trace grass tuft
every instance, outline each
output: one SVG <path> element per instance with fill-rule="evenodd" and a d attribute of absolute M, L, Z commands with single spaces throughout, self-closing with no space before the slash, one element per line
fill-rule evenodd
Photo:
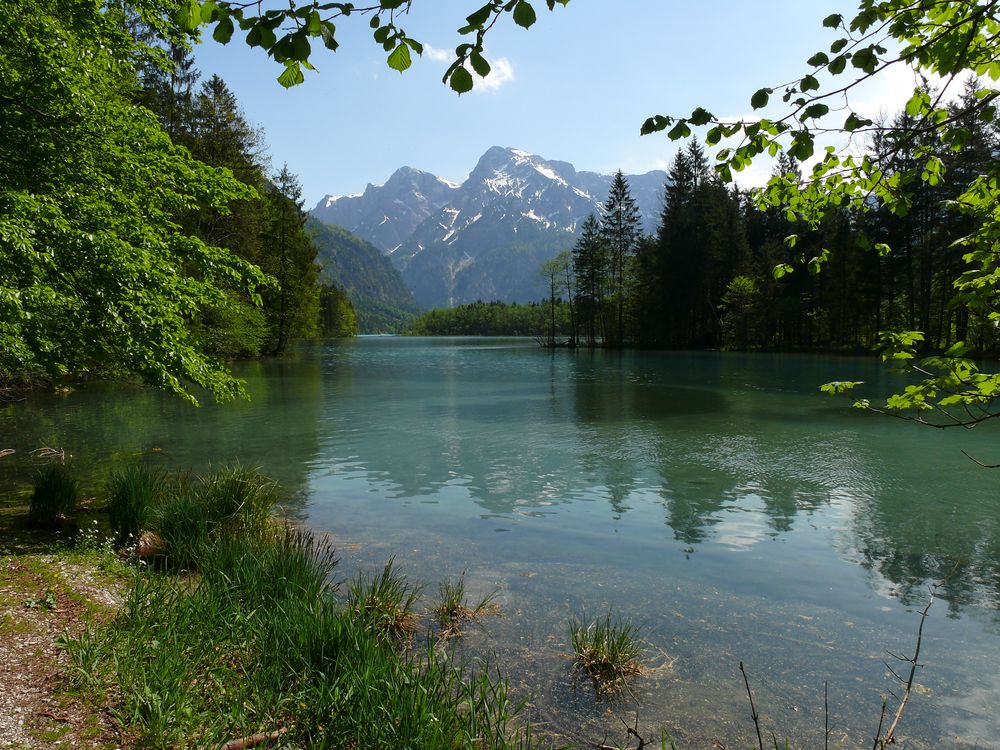
<path fill-rule="evenodd" d="M 194 481 L 184 476 L 178 477 L 165 494 L 154 515 L 154 531 L 158 535 L 168 567 L 190 570 L 200 570 L 201 559 L 212 542 L 230 540 L 243 544 L 267 542 L 273 535 L 271 512 L 277 499 L 274 483 L 256 470 L 237 466 L 225 467 Z"/>
<path fill-rule="evenodd" d="M 77 481 L 66 464 L 62 462 L 53 462 L 45 465 L 35 475 L 33 492 L 30 500 L 29 511 L 29 523 L 36 528 L 52 528 L 72 515 L 76 509 L 78 497 L 78 488 Z"/>
<path fill-rule="evenodd" d="M 154 521 L 155 529 L 162 543 L 162 551 L 168 567 L 187 570 L 196 570 L 209 540 L 209 521 L 205 514 L 203 506 L 186 483 L 180 483 L 168 492 L 161 505 L 157 508 Z"/>
<path fill-rule="evenodd" d="M 272 510 L 277 500 L 274 482 L 264 476 L 257 470 L 244 467 L 237 463 L 217 470 L 201 479 L 196 488 L 196 495 L 204 507 L 214 535 L 239 537 L 244 538 L 261 536 L 269 529 Z"/>
<path fill-rule="evenodd" d="M 151 519 L 153 510 L 164 482 L 163 473 L 141 465 L 132 465 L 120 470 L 113 472 L 108 483 L 108 508 L 110 524 L 115 534 L 115 542 L 120 547 L 135 543 Z"/>
<path fill-rule="evenodd" d="M 609 613 L 605 617 L 584 625 L 575 620 L 570 623 L 571 641 L 576 657 L 576 668 L 591 678 L 604 689 L 613 689 L 629 676 L 639 674 L 642 670 L 639 660 L 642 654 L 637 627 Z"/>
<path fill-rule="evenodd" d="M 390 558 L 380 574 L 371 576 L 360 574 L 348 584 L 348 607 L 355 619 L 376 635 L 388 638 L 407 638 L 414 632 L 416 625 L 414 608 L 423 587 L 416 585 L 411 585 L 406 577 L 394 568 L 394 558 Z"/>
<path fill-rule="evenodd" d="M 464 572 L 456 581 L 446 580 L 439 584 L 438 593 L 438 602 L 433 611 L 437 618 L 441 627 L 441 637 L 446 638 L 460 635 L 462 623 L 468 621 L 475 621 L 484 616 L 497 613 L 499 608 L 494 601 L 499 592 L 495 590 L 487 594 L 475 606 L 470 606 L 466 598 Z"/>

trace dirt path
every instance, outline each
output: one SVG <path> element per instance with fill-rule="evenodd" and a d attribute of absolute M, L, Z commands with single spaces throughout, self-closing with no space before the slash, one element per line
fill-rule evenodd
<path fill-rule="evenodd" d="M 0 555 L 0 748 L 30 749 L 59 747 L 108 749 L 119 747 L 120 741 L 106 715 L 97 707 L 87 705 L 69 692 L 66 677 L 67 657 L 58 646 L 59 636 L 80 634 L 88 622 L 109 616 L 119 604 L 118 588 L 97 571 L 85 565 L 68 562 L 58 555 L 30 554 Z"/>

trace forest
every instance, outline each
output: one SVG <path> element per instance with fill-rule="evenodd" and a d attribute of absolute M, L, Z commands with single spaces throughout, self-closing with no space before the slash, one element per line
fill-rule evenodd
<path fill-rule="evenodd" d="M 658 229 L 654 236 L 642 236 L 638 212 L 624 177 L 619 173 L 600 215 L 590 215 L 572 249 L 542 266 L 556 314 L 530 333 L 568 337 L 566 343 L 584 346 L 847 352 L 870 351 L 881 343 L 880 333 L 889 329 L 924 332 L 923 349 L 944 351 L 960 340 L 981 357 L 997 354 L 996 326 L 987 317 L 970 315 L 967 305 L 957 298 L 953 282 L 961 271 L 963 250 L 954 243 L 969 231 L 969 221 L 952 209 L 963 185 L 986 168 L 998 147 L 998 121 L 983 121 L 975 108 L 982 96 L 975 78 L 968 79 L 962 96 L 948 105 L 953 121 L 967 127 L 970 134 L 959 150 L 938 147 L 935 152 L 949 180 L 916 182 L 906 211 L 891 210 L 873 199 L 863 212 L 846 206 L 827 217 L 811 232 L 789 207 L 759 211 L 750 192 L 722 182 L 697 138 L 677 153 L 670 167 Z M 867 147 L 871 159 L 902 175 L 933 143 L 902 136 L 927 125 L 905 111 L 895 114 Z M 803 185 L 802 170 L 794 158 L 781 153 L 772 175 L 792 186 Z M 452 322 L 447 329 L 483 333 L 475 324 L 477 307 L 451 313 L 467 322 Z"/>
<path fill-rule="evenodd" d="M 0 13 L 0 30 L 8 41 L 0 62 L 4 106 L 0 206 L 0 385 L 47 381 L 67 374 L 106 377 L 135 377 L 193 400 L 191 386 L 203 387 L 220 399 L 242 394 L 243 388 L 224 365 L 227 359 L 285 352 L 294 339 L 319 335 L 350 335 L 356 331 L 355 313 L 343 291 L 322 281 L 297 179 L 287 166 L 272 170 L 263 133 L 247 122 L 233 93 L 217 75 L 203 81 L 194 66 L 190 38 L 169 25 L 157 4 L 110 5 L 101 12 L 85 2 L 60 3 L 17 1 Z"/>

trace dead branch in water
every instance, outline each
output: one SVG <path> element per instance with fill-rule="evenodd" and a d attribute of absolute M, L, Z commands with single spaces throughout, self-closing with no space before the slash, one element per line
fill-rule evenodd
<path fill-rule="evenodd" d="M 65 449 L 61 448 L 41 447 L 30 452 L 30 455 L 35 458 L 44 459 L 57 459 L 62 462 L 65 462 L 66 456 Z"/>
<path fill-rule="evenodd" d="M 883 736 L 877 733 L 875 739 L 876 747 L 883 748 L 895 742 L 894 735 L 912 692 L 916 670 L 920 665 L 918 661 L 922 643 L 923 629 L 930 609 L 935 599 L 935 591 L 932 587 L 929 600 L 921 613 L 913 656 L 909 658 L 902 657 L 889 652 L 891 656 L 909 665 L 909 672 L 905 682 L 890 666 L 890 672 L 904 683 L 904 690 L 898 706 L 891 723 Z M 884 720 L 885 706 L 883 702 L 883 718 Z M 882 720 L 879 729 L 881 730 Z"/>
<path fill-rule="evenodd" d="M 741 660 L 739 667 L 742 674 L 749 700 L 751 712 L 751 716 L 756 730 L 758 740 L 759 750 L 764 750 L 759 720 L 759 716 L 755 708 L 753 698 L 744 665 Z"/>

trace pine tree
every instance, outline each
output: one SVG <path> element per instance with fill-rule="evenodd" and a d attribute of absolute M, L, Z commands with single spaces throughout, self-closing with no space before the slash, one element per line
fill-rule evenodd
<path fill-rule="evenodd" d="M 188 144 L 195 87 L 200 77 L 200 73 L 195 66 L 195 59 L 189 47 L 176 43 L 168 46 L 163 52 L 165 64 L 148 63 L 140 70 L 141 84 L 139 103 L 156 113 L 160 119 L 164 129 L 175 143 Z"/>
<path fill-rule="evenodd" d="M 641 237 L 641 217 L 635 201 L 631 195 L 628 182 L 620 169 L 614 177 L 608 198 L 602 211 L 601 235 L 608 248 L 610 267 L 610 290 L 614 304 L 615 312 L 614 329 L 615 333 L 614 346 L 624 346 L 626 295 L 626 268 L 630 257 L 634 255 Z M 611 343 L 606 335 L 605 345 Z"/>
<path fill-rule="evenodd" d="M 265 306 L 272 332 L 271 353 L 278 354 L 285 352 L 292 338 L 315 336 L 319 310 L 317 279 L 316 248 L 305 228 L 307 217 L 303 210 L 302 189 L 295 175 L 284 165 L 267 191 L 268 218 L 263 239 L 265 244 L 261 266 L 275 278 L 278 286 L 269 296 Z"/>
<path fill-rule="evenodd" d="M 591 213 L 584 221 L 581 228 L 581 233 L 572 250 L 572 262 L 574 275 L 576 279 L 576 310 L 579 323 L 586 335 L 588 346 L 594 347 L 599 336 L 603 337 L 605 333 L 602 325 L 607 263 L 607 250 L 600 231 L 600 226 L 596 217 Z"/>

